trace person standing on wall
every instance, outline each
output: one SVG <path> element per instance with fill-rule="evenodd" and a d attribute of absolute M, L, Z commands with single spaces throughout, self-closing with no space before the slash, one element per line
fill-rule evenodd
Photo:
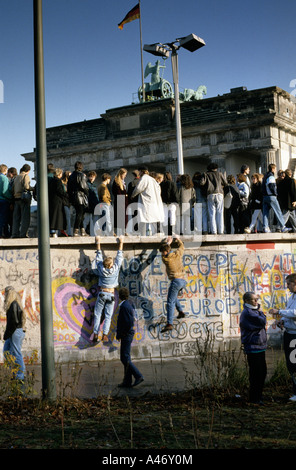
<path fill-rule="evenodd" d="M 119 289 L 119 298 L 121 301 L 119 305 L 119 310 L 117 322 L 117 328 L 116 339 L 121 341 L 120 352 L 120 358 L 124 368 L 124 375 L 123 382 L 118 386 L 125 388 L 125 387 L 129 388 L 133 386 L 136 386 L 145 380 L 142 375 L 135 365 L 131 362 L 131 346 L 134 335 L 134 307 L 129 301 L 129 292 L 127 288 L 123 287 Z M 132 385 L 132 377 L 136 378 Z"/>
<path fill-rule="evenodd" d="M 8 171 L 8 167 L 4 164 L 1 164 L 0 167 L 0 238 L 8 236 L 8 227 L 10 212 L 10 206 L 12 199 L 12 194 L 10 186 L 10 182 L 7 175 Z"/>
<path fill-rule="evenodd" d="M 84 222 L 84 229 L 89 235 L 94 236 L 94 227 L 97 220 L 98 216 L 94 214 L 94 211 L 99 202 L 98 192 L 95 183 L 97 177 L 97 173 L 92 170 L 87 173 L 87 184 L 89 188 L 88 195 L 88 206 L 85 211 Z"/>
<path fill-rule="evenodd" d="M 264 176 L 262 184 L 263 200 L 263 232 L 268 233 L 270 232 L 268 216 L 271 208 L 273 210 L 281 231 L 283 233 L 289 232 L 292 229 L 285 227 L 285 221 L 283 217 L 277 197 L 277 187 L 275 178 L 276 168 L 276 164 L 270 164 L 268 167 L 268 172 Z"/>
<path fill-rule="evenodd" d="M 98 281 L 99 291 L 94 310 L 93 342 L 97 342 L 100 326 L 102 313 L 104 312 L 105 316 L 102 339 L 103 342 L 108 342 L 108 336 L 115 303 L 115 289 L 118 285 L 118 281 L 119 273 L 123 259 L 123 236 L 119 236 L 119 246 L 116 258 L 113 261 L 113 258 L 109 256 L 103 258 L 100 243 L 100 237 L 96 235 L 95 240 L 97 248 L 97 252 L 95 261 L 96 265 L 96 272 L 99 279 Z"/>
<path fill-rule="evenodd" d="M 24 164 L 20 170 L 20 174 L 15 177 L 14 182 L 12 188 L 14 200 L 13 221 L 12 234 L 12 238 L 24 238 L 28 237 L 28 230 L 30 225 L 31 209 L 31 202 L 32 196 L 31 192 L 36 188 L 31 187 L 29 173 L 31 169 L 30 164 Z"/>
<path fill-rule="evenodd" d="M 128 197 L 125 180 L 127 175 L 127 170 L 124 168 L 120 168 L 115 177 L 112 185 L 111 189 L 113 196 L 114 218 L 114 231 L 116 235 L 121 235 L 125 234 L 128 221 L 127 209 L 128 203 Z"/>
<path fill-rule="evenodd" d="M 283 345 L 287 368 L 292 380 L 292 389 L 293 395 L 288 399 L 291 401 L 296 402 L 296 273 L 292 273 L 286 277 L 286 281 L 287 287 L 292 294 L 288 300 L 286 308 L 282 309 L 270 309 L 268 312 L 276 317 L 280 316 L 279 326 L 284 328 Z"/>
<path fill-rule="evenodd" d="M 19 295 L 12 286 L 7 286 L 5 290 L 4 308 L 6 312 L 6 327 L 3 338 L 5 341 L 3 351 L 5 358 L 9 354 L 15 357 L 16 366 L 15 377 L 18 380 L 23 381 L 25 377 L 25 366 L 21 350 L 23 341 L 25 337 L 25 325 L 26 319 L 25 314 L 21 305 L 21 300 Z"/>
<path fill-rule="evenodd" d="M 249 379 L 250 383 L 249 398 L 251 403 L 262 404 L 262 396 L 265 380 L 267 373 L 267 368 L 266 364 L 265 353 L 267 346 L 266 321 L 266 315 L 260 310 L 260 306 L 258 303 L 258 296 L 252 292 L 246 292 L 243 297 L 244 307 L 240 317 L 241 342 L 242 342 L 247 359 L 249 368 Z"/>
<path fill-rule="evenodd" d="M 112 201 L 110 192 L 108 186 L 111 181 L 111 175 L 108 173 L 104 173 L 102 176 L 102 182 L 98 189 L 99 206 L 95 210 L 95 214 L 98 215 L 98 227 L 96 226 L 95 230 L 100 230 L 103 235 L 109 236 L 113 235 L 113 221 L 112 223 L 113 215 L 113 209 L 111 203 Z"/>
<path fill-rule="evenodd" d="M 76 237 L 80 235 L 85 236 L 87 235 L 83 225 L 85 211 L 88 206 L 88 198 L 89 188 L 87 183 L 87 179 L 86 175 L 82 172 L 83 168 L 83 164 L 79 161 L 75 163 L 74 170 L 69 177 L 68 182 L 68 191 L 70 202 L 74 206 L 75 212 L 74 231 L 73 235 Z"/>
<path fill-rule="evenodd" d="M 173 237 L 168 237 L 166 243 L 163 243 L 160 247 L 160 251 L 162 256 L 162 260 L 166 267 L 167 275 L 170 281 L 167 298 L 167 325 L 160 331 L 163 332 L 173 330 L 173 320 L 175 308 L 177 309 L 178 313 L 177 319 L 180 319 L 185 317 L 182 306 L 178 299 L 178 294 L 186 287 L 185 272 L 183 262 L 184 244 L 179 238 L 175 236 L 177 243 L 177 248 L 174 252 L 171 248 L 171 244 L 173 241 Z"/>
<path fill-rule="evenodd" d="M 160 186 L 153 177 L 149 176 L 149 170 L 145 167 L 139 167 L 140 179 L 131 196 L 133 198 L 139 195 L 138 204 L 138 211 L 139 233 L 142 236 L 154 234 L 157 233 L 157 223 L 164 223 L 164 216 L 163 203 L 162 203 Z"/>
<path fill-rule="evenodd" d="M 218 165 L 212 161 L 207 168 L 207 172 L 203 174 L 200 180 L 200 186 L 204 186 L 207 192 L 207 202 L 209 225 L 209 232 L 212 234 L 224 234 L 224 189 L 227 185 L 227 181 L 223 173 L 218 170 Z"/>

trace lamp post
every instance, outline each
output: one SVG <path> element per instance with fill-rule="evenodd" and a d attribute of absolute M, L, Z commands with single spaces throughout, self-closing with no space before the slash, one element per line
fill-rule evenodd
<path fill-rule="evenodd" d="M 182 47 L 191 52 L 193 52 L 205 45 L 205 41 L 194 34 L 189 34 L 191 35 L 177 39 L 173 42 L 164 44 L 158 43 L 148 45 L 144 45 L 144 50 L 156 56 L 168 58 L 171 53 L 172 70 L 174 86 L 174 90 L 176 123 L 177 154 L 178 170 L 179 175 L 184 173 L 183 149 L 182 142 L 181 119 L 180 111 L 179 90 L 178 63 L 178 55 L 177 51 Z"/>
<path fill-rule="evenodd" d="M 38 237 L 39 271 L 40 309 L 41 325 L 41 343 L 42 365 L 42 381 L 43 397 L 52 400 L 56 400 L 54 349 L 52 307 L 51 280 L 51 272 L 49 230 L 48 205 L 47 159 L 46 131 L 45 114 L 45 103 L 43 49 L 42 5 L 42 0 L 33 0 L 34 26 L 34 53 L 35 89 L 36 142 L 37 189 L 38 213 Z"/>

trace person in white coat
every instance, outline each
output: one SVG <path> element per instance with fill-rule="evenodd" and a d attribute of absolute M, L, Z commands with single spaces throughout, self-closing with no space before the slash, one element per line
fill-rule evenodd
<path fill-rule="evenodd" d="M 280 321 L 276 322 L 280 328 L 284 327 L 283 344 L 287 368 L 292 380 L 292 387 L 293 395 L 288 399 L 296 403 L 296 273 L 292 273 L 286 277 L 286 283 L 288 288 L 292 295 L 289 297 L 286 308 L 282 309 L 277 309 L 273 308 L 269 310 L 269 313 L 276 317 L 280 316 Z"/>
<path fill-rule="evenodd" d="M 140 179 L 132 194 L 132 198 L 139 196 L 138 203 L 138 214 L 139 230 L 141 235 L 156 233 L 157 222 L 163 223 L 164 219 L 164 211 L 161 196 L 161 189 L 159 183 L 149 175 L 147 167 L 139 168 L 140 174 Z"/>

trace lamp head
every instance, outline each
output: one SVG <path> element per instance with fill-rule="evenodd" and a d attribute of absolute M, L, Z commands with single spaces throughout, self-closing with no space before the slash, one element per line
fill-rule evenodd
<path fill-rule="evenodd" d="M 144 48 L 143 46 L 144 51 L 148 52 L 156 56 L 159 56 L 168 58 L 169 56 L 169 50 L 162 46 L 161 44 L 155 43 L 156 44 L 144 45 Z"/>
<path fill-rule="evenodd" d="M 201 38 L 195 35 L 195 34 L 191 34 L 187 36 L 179 39 L 179 46 L 184 48 L 191 52 L 193 52 L 202 47 L 205 46 L 205 41 Z"/>

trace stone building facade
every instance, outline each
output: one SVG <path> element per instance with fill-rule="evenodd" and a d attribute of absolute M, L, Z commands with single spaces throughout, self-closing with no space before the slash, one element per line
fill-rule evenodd
<path fill-rule="evenodd" d="M 208 164 L 213 161 L 228 174 L 237 174 L 242 164 L 247 163 L 252 171 L 265 172 L 269 163 L 276 163 L 278 169 L 295 168 L 296 156 L 296 105 L 295 98 L 285 91 L 275 86 L 266 88 L 248 91 L 244 87 L 233 89 L 229 93 L 216 97 L 181 103 L 181 116 L 184 162 L 184 172 L 192 175 L 197 171 L 205 171 Z M 148 169 L 161 172 L 169 169 L 175 177 L 177 173 L 177 148 L 175 120 L 175 104 L 173 99 L 164 99 L 140 104 L 136 104 L 108 110 L 99 118 L 60 126 L 47 129 L 48 162 L 67 170 L 73 170 L 76 160 L 82 160 L 85 170 L 96 170 L 99 176 L 106 171 L 114 176 L 118 169 L 123 167 L 131 171 L 141 165 L 146 165 Z M 27 161 L 35 162 L 36 156 L 34 151 L 23 155 Z"/>

